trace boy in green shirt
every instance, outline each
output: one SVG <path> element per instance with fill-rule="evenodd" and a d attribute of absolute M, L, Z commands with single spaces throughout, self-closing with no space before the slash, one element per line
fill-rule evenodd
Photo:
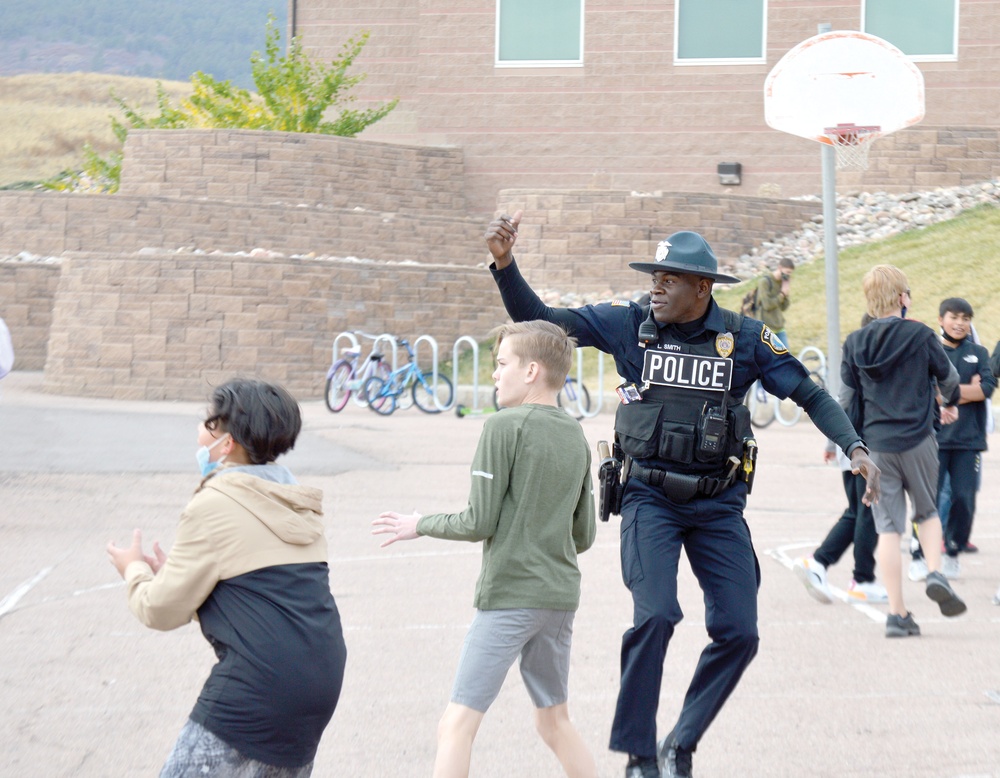
<path fill-rule="evenodd" d="M 493 374 L 502 411 L 487 419 L 472 465 L 472 482 L 468 508 L 457 514 L 406 515 L 388 511 L 373 521 L 373 534 L 390 534 L 382 546 L 423 535 L 454 540 L 483 541 L 483 561 L 473 600 L 477 611 L 465 640 L 449 704 L 439 725 L 434 778 L 468 776 L 473 741 L 486 711 L 498 695 L 508 670 L 520 655 L 520 672 L 536 709 L 535 720 L 539 734 L 556 755 L 569 777 L 596 778 L 596 763 L 568 716 L 568 678 L 572 625 L 580 594 L 580 575 L 576 555 L 592 546 L 596 533 L 590 450 L 579 424 L 557 406 L 556 398 L 568 375 L 575 343 L 559 326 L 541 320 L 505 325 L 497 329 L 497 367 Z"/>

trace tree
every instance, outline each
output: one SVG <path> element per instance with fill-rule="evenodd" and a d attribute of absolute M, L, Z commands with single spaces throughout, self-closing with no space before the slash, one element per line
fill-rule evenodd
<path fill-rule="evenodd" d="M 343 44 L 338 58 L 326 64 L 314 61 L 303 49 L 299 39 L 292 37 L 287 55 L 281 56 L 280 33 L 274 15 L 268 15 L 264 54 L 255 51 L 251 57 L 252 73 L 256 94 L 198 70 L 190 77 L 193 92 L 175 107 L 160 83 L 157 92 L 158 116 L 147 118 L 124 100 L 112 95 L 123 114 L 124 122 L 112 118 L 112 129 L 123 145 L 129 129 L 224 128 L 312 133 L 352 137 L 384 117 L 397 106 L 398 98 L 372 108 L 356 110 L 349 107 L 355 98 L 347 93 L 364 79 L 365 74 L 349 76 L 348 72 L 370 37 L 367 30 Z M 120 181 L 122 150 L 116 150 L 103 159 L 88 144 L 84 149 L 85 159 L 82 170 L 62 174 L 44 185 L 50 188 L 73 191 L 116 192 Z"/>

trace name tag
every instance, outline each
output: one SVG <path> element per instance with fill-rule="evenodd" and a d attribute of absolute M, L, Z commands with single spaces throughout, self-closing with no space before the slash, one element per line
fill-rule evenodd
<path fill-rule="evenodd" d="M 723 358 L 687 354 L 667 353 L 660 351 L 647 351 L 644 356 L 643 381 L 648 383 L 683 388 L 723 392 L 730 388 L 733 366 L 732 360 Z"/>

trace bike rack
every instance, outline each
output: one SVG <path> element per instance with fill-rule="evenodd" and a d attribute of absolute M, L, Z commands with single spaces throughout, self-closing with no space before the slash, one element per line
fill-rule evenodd
<path fill-rule="evenodd" d="M 819 374 L 827 388 L 829 387 L 829 380 L 825 355 L 820 349 L 814 346 L 805 346 L 799 353 L 797 358 L 804 366 L 807 360 L 813 361 L 814 360 L 819 364 L 815 371 L 810 368 L 810 372 L 815 372 Z"/>
<path fill-rule="evenodd" d="M 456 394 L 453 387 L 451 404 L 443 405 L 439 402 L 436 392 L 437 388 L 439 360 L 438 355 L 439 351 L 437 342 L 431 335 L 421 335 L 413 342 L 412 346 L 414 353 L 414 361 L 417 362 L 417 355 L 419 346 L 422 341 L 430 344 L 432 352 L 432 389 L 435 391 L 433 397 L 435 406 L 442 412 L 447 410 L 454 406 Z"/>
<path fill-rule="evenodd" d="M 453 363 L 453 385 L 455 389 L 455 395 L 456 401 L 459 383 L 459 364 L 460 346 L 464 343 L 469 344 L 472 350 L 473 358 L 472 399 L 470 411 L 476 413 L 479 409 L 479 343 L 470 336 L 461 336 L 456 341 L 453 347 L 452 357 Z"/>
<path fill-rule="evenodd" d="M 434 401 L 439 410 L 443 412 L 453 408 L 457 402 L 459 382 L 459 357 L 462 346 L 467 345 L 473 352 L 472 401 L 470 412 L 480 412 L 479 381 L 479 343 L 470 336 L 460 336 L 454 343 L 452 351 L 452 378 L 454 389 L 452 402 L 446 406 L 440 403 L 435 392 Z M 591 395 L 591 410 L 579 409 L 584 417 L 593 418 L 601 412 L 604 400 L 604 353 L 597 350 L 597 395 Z M 432 386 L 436 391 L 439 372 L 439 347 L 436 339 L 429 335 L 421 335 L 412 342 L 415 362 L 421 344 L 426 343 L 431 349 Z M 335 337 L 332 348 L 332 364 L 336 363 L 344 346 L 344 340 L 352 349 L 362 350 L 355 331 L 342 331 Z M 371 351 L 376 351 L 383 342 L 388 344 L 388 350 L 391 354 L 391 365 L 394 372 L 398 370 L 399 356 L 396 338 L 388 333 L 383 333 L 374 338 Z M 575 376 L 579 385 L 583 386 L 583 347 L 578 347 L 575 356 L 576 365 Z M 358 399 L 354 398 L 355 404 L 364 405 Z"/>
<path fill-rule="evenodd" d="M 359 366 L 364 367 L 364 361 L 360 355 L 362 349 L 354 331 L 342 331 L 335 337 L 332 349 L 332 356 L 331 367 L 339 360 L 339 345 L 342 339 L 348 341 L 352 348 L 359 350 Z M 395 339 L 390 333 L 382 333 L 374 338 L 370 353 L 376 351 L 383 342 L 388 343 L 392 356 L 392 369 L 395 370 L 398 362 L 398 351 Z M 365 402 L 360 396 L 360 386 L 352 386 L 352 402 L 359 407 L 365 407 Z"/>

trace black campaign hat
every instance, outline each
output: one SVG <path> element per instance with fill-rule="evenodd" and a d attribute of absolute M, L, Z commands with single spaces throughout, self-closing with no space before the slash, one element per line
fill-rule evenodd
<path fill-rule="evenodd" d="M 659 242 L 653 262 L 633 262 L 628 264 L 630 268 L 647 273 L 672 271 L 706 277 L 722 283 L 739 283 L 739 278 L 718 273 L 718 261 L 707 241 L 700 235 L 691 231 L 680 231 Z"/>

